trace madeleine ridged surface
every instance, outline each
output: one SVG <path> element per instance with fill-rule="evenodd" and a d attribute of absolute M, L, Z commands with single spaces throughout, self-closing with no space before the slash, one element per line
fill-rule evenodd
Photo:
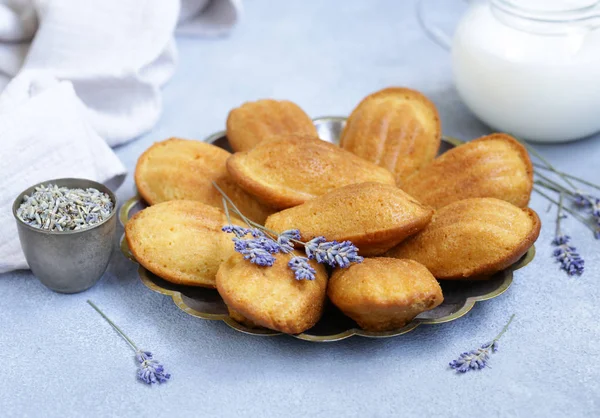
<path fill-rule="evenodd" d="M 431 219 L 433 212 L 431 208 L 422 205 L 413 198 L 395 186 L 381 183 L 361 183 L 340 188 L 299 205 L 271 215 L 267 220 L 265 226 L 278 232 L 290 229 L 298 229 L 305 242 L 322 235 L 330 241 L 335 240 L 340 241 L 349 240 L 360 249 L 360 255 L 367 256 L 382 254 L 409 236 L 415 234 L 426 226 Z"/>
<path fill-rule="evenodd" d="M 248 152 L 236 153 L 227 160 L 227 169 L 238 185 L 267 205 L 280 209 L 292 207 L 337 188 L 352 184 L 371 182 L 395 184 L 394 176 L 387 170 L 363 159 L 330 143 L 321 140 L 316 137 L 300 137 L 293 135 L 287 135 L 264 141 Z"/>
<path fill-rule="evenodd" d="M 317 136 L 317 131 L 311 119 L 299 106 L 292 102 L 283 100 L 262 99 L 254 102 L 248 102 L 230 111 L 227 120 L 227 137 L 233 150 L 238 151 L 245 151 L 251 149 L 263 140 L 273 135 L 294 134 Z"/>
<path fill-rule="evenodd" d="M 388 252 L 387 256 L 397 258 L 414 260 L 426 266 L 437 279 L 485 278 L 512 265 L 522 257 L 538 238 L 541 225 L 537 214 L 529 208 L 522 209 L 502 200 L 491 198 L 471 198 L 452 203 L 437 211 L 429 225 L 418 234 L 408 239 Z"/>
<path fill-rule="evenodd" d="M 175 200 L 151 206 L 137 213 L 126 223 L 125 234 L 130 250 L 138 262 L 148 270 L 166 280 L 173 283 L 193 286 L 216 287 L 215 278 L 220 264 L 229 258 L 234 251 L 234 246 L 230 235 L 221 231 L 222 226 L 227 225 L 227 220 L 223 211 L 196 201 Z"/>
<path fill-rule="evenodd" d="M 387 88 L 365 97 L 352 112 L 341 135 L 340 146 L 348 151 L 388 169 L 395 174 L 399 185 L 405 177 L 429 164 L 436 156 L 441 142 L 441 126 L 439 116 L 435 105 L 419 92 L 405 88 Z"/>
<path fill-rule="evenodd" d="M 298 334 L 310 328 L 316 324 L 322 315 L 326 296 L 327 274 L 324 266 L 310 260 L 311 265 L 316 271 L 315 280 L 296 280 L 292 271 L 287 265 L 293 254 L 277 254 L 275 263 L 270 267 L 262 267 L 243 259 L 242 255 L 236 253 L 220 266 L 217 275 L 217 289 L 230 310 L 233 318 L 250 326 L 260 326 L 290 334 Z M 295 251 L 294 254 L 302 256 L 302 253 Z"/>
<path fill-rule="evenodd" d="M 154 144 L 143 153 L 138 160 L 135 172 L 135 181 L 139 192 L 146 202 L 151 205 L 172 200 L 195 200 L 219 208 L 223 207 L 221 195 L 213 185 L 213 181 L 219 185 L 245 215 L 256 222 L 263 223 L 266 218 L 273 210 L 259 203 L 250 195 L 236 185 L 229 175 L 226 168 L 226 160 L 232 154 L 216 146 L 198 141 L 174 138 Z"/>
<path fill-rule="evenodd" d="M 420 313 L 434 308 L 443 302 L 442 291 L 439 284 L 432 274 L 422 265 L 412 260 L 382 258 L 368 258 L 359 264 L 353 264 L 347 268 L 335 270 L 328 284 L 328 295 L 331 301 L 346 315 L 353 319 L 362 328 L 369 331 L 387 331 L 401 328 L 409 322 Z"/>
<path fill-rule="evenodd" d="M 475 197 L 491 197 L 501 199 L 520 207 L 526 207 L 529 201 L 533 185 L 533 167 L 526 149 L 511 136 L 504 134 L 492 134 L 472 141 L 452 149 L 443 154 L 426 167 L 406 179 L 401 185 L 402 189 L 422 202 L 435 208 L 440 208 L 455 201 Z"/>

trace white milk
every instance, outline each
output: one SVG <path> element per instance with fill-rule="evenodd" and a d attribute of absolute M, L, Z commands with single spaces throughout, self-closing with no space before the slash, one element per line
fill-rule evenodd
<path fill-rule="evenodd" d="M 464 102 L 480 119 L 498 131 L 508 132 L 522 138 L 537 141 L 560 142 L 581 138 L 600 131 L 600 29 L 589 30 L 579 25 L 563 25 L 558 32 L 556 24 L 536 24 L 529 27 L 527 21 L 522 19 L 511 20 L 511 16 L 495 12 L 489 3 L 473 4 L 459 25 L 452 46 L 453 70 L 457 89 Z M 549 28 L 546 34 L 538 34 L 546 29 L 545 25 Z"/>

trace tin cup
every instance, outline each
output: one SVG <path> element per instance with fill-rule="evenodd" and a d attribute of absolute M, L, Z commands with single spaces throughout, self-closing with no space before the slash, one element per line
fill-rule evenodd
<path fill-rule="evenodd" d="M 105 186 L 97 182 L 85 179 L 71 178 L 63 178 L 41 182 L 23 191 L 15 200 L 13 204 L 13 215 L 16 221 L 20 242 L 27 261 L 34 275 L 47 287 L 54 291 L 62 293 L 77 293 L 88 289 L 94 285 L 104 273 L 108 265 L 113 250 L 116 225 L 117 200 L 112 191 Z M 25 195 L 31 195 L 38 186 L 49 184 L 70 188 L 94 188 L 107 194 L 113 202 L 113 209 L 109 217 L 101 222 L 88 228 L 72 231 L 52 231 L 35 228 L 27 224 L 17 216 L 17 210 L 23 201 Z"/>

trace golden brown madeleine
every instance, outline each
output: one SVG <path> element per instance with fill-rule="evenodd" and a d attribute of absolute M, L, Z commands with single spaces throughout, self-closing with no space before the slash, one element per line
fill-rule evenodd
<path fill-rule="evenodd" d="M 396 184 L 393 175 L 388 171 L 334 145 L 314 137 L 300 137 L 293 135 L 286 135 L 272 138 L 264 141 L 248 152 L 236 153 L 227 160 L 227 169 L 234 180 L 243 188 L 265 204 L 280 209 L 290 208 L 342 186 L 366 182 L 375 182 L 389 184 Z"/>
<path fill-rule="evenodd" d="M 256 222 L 263 223 L 266 218 L 273 210 L 259 203 L 250 195 L 236 185 L 229 175 L 226 168 L 226 160 L 232 154 L 216 146 L 198 141 L 175 138 L 156 143 L 144 152 L 138 160 L 135 172 L 135 180 L 139 193 L 149 205 L 171 200 L 195 200 L 219 208 L 223 208 L 221 195 L 212 184 L 213 180 L 219 185 L 245 215 Z"/>
<path fill-rule="evenodd" d="M 317 136 L 317 131 L 310 117 L 295 103 L 288 101 L 280 101 L 269 99 L 265 99 L 252 102 L 248 102 L 237 108 L 231 109 L 226 122 L 227 130 L 227 137 L 233 150 L 238 151 L 245 151 L 251 149 L 263 140 L 273 135 L 290 134 L 296 133 L 302 135 Z"/>
<path fill-rule="evenodd" d="M 233 318 L 239 321 L 243 318 L 242 322 L 260 326 L 290 334 L 298 334 L 316 325 L 322 314 L 326 297 L 327 275 L 325 267 L 311 260 L 310 264 L 316 271 L 315 280 L 296 280 L 292 271 L 287 265 L 293 254 L 277 254 L 275 263 L 270 267 L 262 267 L 245 260 L 241 254 L 235 253 L 224 263 L 220 267 L 217 274 L 217 290 L 229 308 Z M 294 254 L 302 256 L 302 253 L 295 251 Z"/>
<path fill-rule="evenodd" d="M 526 207 L 529 201 L 533 185 L 533 167 L 526 149 L 512 137 L 506 134 L 492 134 L 472 141 L 448 151 L 436 159 L 428 166 L 407 178 L 401 185 L 402 189 L 422 202 L 435 208 L 440 208 L 455 201 L 473 197 L 492 197 L 504 200 L 520 207 Z"/>
<path fill-rule="evenodd" d="M 341 135 L 341 147 L 359 156 L 386 168 L 395 174 L 399 185 L 405 177 L 429 164 L 436 156 L 441 142 L 441 126 L 439 116 L 435 105 L 419 92 L 405 88 L 387 88 L 365 97 L 352 112 Z"/>
<path fill-rule="evenodd" d="M 340 241 L 349 240 L 360 249 L 360 255 L 367 256 L 382 254 L 409 236 L 418 232 L 430 222 L 433 212 L 431 208 L 422 205 L 413 198 L 395 186 L 381 183 L 362 183 L 342 187 L 292 208 L 271 215 L 267 220 L 265 226 L 278 232 L 290 229 L 298 229 L 304 242 L 323 235 L 328 241 L 335 240 Z"/>
<path fill-rule="evenodd" d="M 347 268 L 335 270 L 328 284 L 328 295 L 331 301 L 346 315 L 353 319 L 362 329 L 370 331 L 387 331 L 401 328 L 422 312 L 430 310 L 441 304 L 443 300 L 442 290 L 433 275 L 421 264 L 412 260 L 382 258 L 368 258 L 359 264 L 353 264 Z"/>
<path fill-rule="evenodd" d="M 522 209 L 502 200 L 491 198 L 471 198 L 452 203 L 437 211 L 429 225 L 417 235 L 408 239 L 388 252 L 387 256 L 403 259 L 412 259 L 426 266 L 437 279 L 444 279 L 486 278 L 495 273 L 508 267 L 518 261 L 534 243 L 539 235 L 541 224 L 537 214 L 529 208 Z"/>
<path fill-rule="evenodd" d="M 138 213 L 127 222 L 125 232 L 128 245 L 133 255 L 140 264 L 151 272 L 172 283 L 194 286 L 215 287 L 215 277 L 220 264 L 234 252 L 234 247 L 230 236 L 220 230 L 228 222 L 222 210 L 195 201 L 175 200 L 151 206 Z"/>

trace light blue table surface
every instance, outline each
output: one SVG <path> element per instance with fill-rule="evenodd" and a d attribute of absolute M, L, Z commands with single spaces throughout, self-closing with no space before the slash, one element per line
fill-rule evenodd
<path fill-rule="evenodd" d="M 493 300 L 479 304 L 462 319 L 442 325 L 422 326 L 409 334 L 391 339 L 373 340 L 356 337 L 336 343 L 320 344 L 300 341 L 288 336 L 262 338 L 238 333 L 224 324 L 195 318 L 179 310 L 170 298 L 148 290 L 137 277 L 136 266 L 116 251 L 107 273 L 93 289 L 78 295 L 59 295 L 44 288 L 28 271 L 0 275 L 0 417 L 38 416 L 228 416 L 273 417 L 280 416 L 509 417 L 600 417 L 600 245 L 582 225 L 567 219 L 565 225 L 586 260 L 586 273 L 578 279 L 565 276 L 551 258 L 554 214 L 538 195 L 530 202 L 544 222 L 534 262 L 517 273 L 510 291 Z M 425 37 L 414 16 L 414 1 L 257 1 L 247 1 L 245 18 L 229 38 L 221 40 L 179 39 L 180 63 L 176 75 L 164 90 L 164 115 L 153 131 L 116 151 L 131 173 L 138 157 L 152 142 L 175 136 L 200 139 L 223 128 L 227 112 L 244 101 L 268 97 L 294 100 L 311 115 L 347 115 L 362 96 L 388 85 L 405 85 L 425 92 L 439 107 L 445 134 L 468 139 L 490 132 L 462 105 L 453 87 L 448 54 Z M 140 345 L 153 351 L 173 375 L 167 385 L 148 387 L 136 381 L 132 351 L 84 301 L 92 298 Z M 599 182 L 600 136 L 570 144 L 537 147 L 562 169 Z M 495 336 L 512 313 L 517 316 L 491 361 L 492 368 L 459 376 L 448 368 L 448 361 Z M 447 2 L 430 12 L 430 18 L 450 28 L 463 9 L 462 1 Z M 122 202 L 135 192 L 131 174 L 117 193 Z"/>

